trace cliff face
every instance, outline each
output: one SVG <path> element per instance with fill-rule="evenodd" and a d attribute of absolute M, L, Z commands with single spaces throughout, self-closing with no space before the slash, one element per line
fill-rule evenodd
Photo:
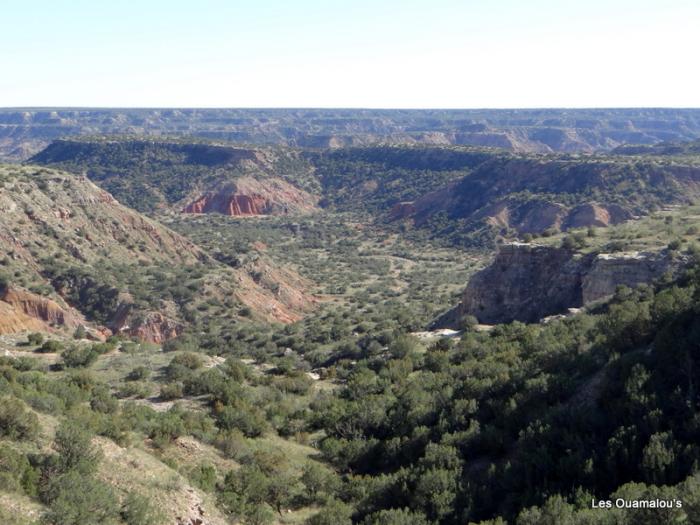
<path fill-rule="evenodd" d="M 151 311 L 147 312 L 140 312 L 131 302 L 123 302 L 120 306 L 111 324 L 111 327 L 115 333 L 127 336 L 152 343 L 161 344 L 180 335 L 184 329 L 184 325 L 160 312 Z"/>
<path fill-rule="evenodd" d="M 0 301 L 0 334 L 5 334 L 26 331 L 43 331 L 48 330 L 48 326 L 38 319 L 28 316 L 23 312 L 18 310 L 11 305 L 7 303 Z"/>
<path fill-rule="evenodd" d="M 462 300 L 452 315 L 445 317 L 445 322 L 451 322 L 464 315 L 474 315 L 481 323 L 492 324 L 514 321 L 535 322 L 547 316 L 565 312 L 568 308 L 580 307 L 613 294 L 618 285 L 633 287 L 645 283 L 649 283 L 667 273 L 677 273 L 687 262 L 684 258 L 671 256 L 668 252 L 636 252 L 615 254 L 583 255 L 561 248 L 520 243 L 502 245 L 492 264 L 472 277 L 463 294 Z"/>
<path fill-rule="evenodd" d="M 0 300 L 8 304 L 16 310 L 21 312 L 31 318 L 45 322 L 49 325 L 63 326 L 74 328 L 84 323 L 80 316 L 75 312 L 68 308 L 63 308 L 59 304 L 52 300 L 15 287 L 7 287 L 4 292 L 0 293 Z"/>
<path fill-rule="evenodd" d="M 572 251 L 529 244 L 518 243 L 505 245 L 500 250 L 492 264 L 472 277 L 463 295 L 463 299 L 458 309 L 460 314 L 474 315 L 482 323 L 492 324 L 514 320 L 533 322 L 545 316 L 564 311 L 569 307 L 582 304 L 581 261 Z"/>
<path fill-rule="evenodd" d="M 196 214 L 216 212 L 231 216 L 240 216 L 261 215 L 265 214 L 269 208 L 269 203 L 265 198 L 260 195 L 244 195 L 233 193 L 235 194 L 217 194 L 204 196 L 186 206 L 183 213 L 196 213 Z"/>
<path fill-rule="evenodd" d="M 622 285 L 633 287 L 643 283 L 649 283 L 667 273 L 675 274 L 687 261 L 682 258 L 672 258 L 665 252 L 632 252 L 619 254 L 600 254 L 592 260 L 582 282 L 582 299 L 585 304 L 604 298 L 614 293 L 616 287 Z"/>

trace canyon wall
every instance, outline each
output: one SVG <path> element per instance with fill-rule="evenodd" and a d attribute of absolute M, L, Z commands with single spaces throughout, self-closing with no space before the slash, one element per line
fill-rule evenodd
<path fill-rule="evenodd" d="M 684 256 L 675 256 L 668 251 L 652 252 L 632 252 L 609 254 L 581 254 L 563 248 L 524 243 L 509 243 L 501 247 L 491 265 L 474 275 L 464 291 L 461 302 L 449 316 L 445 316 L 442 324 L 452 323 L 466 315 L 475 316 L 481 323 L 492 324 L 515 321 L 535 322 L 547 316 L 566 312 L 569 308 L 580 307 L 612 295 L 619 285 L 633 287 L 645 283 L 650 283 L 667 273 L 676 274 L 688 262 Z"/>

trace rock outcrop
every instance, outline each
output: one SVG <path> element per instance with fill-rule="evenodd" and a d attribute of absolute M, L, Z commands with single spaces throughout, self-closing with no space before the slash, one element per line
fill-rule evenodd
<path fill-rule="evenodd" d="M 115 313 L 108 323 L 110 328 L 114 333 L 147 342 L 161 344 L 180 335 L 184 329 L 184 324 L 177 320 L 178 314 L 177 305 L 171 301 L 161 301 L 159 310 L 145 310 L 136 304 L 131 294 L 122 292 L 118 297 L 118 306 Z"/>
<path fill-rule="evenodd" d="M 71 332 L 81 326 L 85 331 L 85 337 L 90 340 L 105 341 L 112 333 L 108 328 L 89 324 L 80 312 L 69 306 L 14 286 L 7 286 L 0 294 L 0 334 L 28 331 L 51 332 L 66 329 Z"/>
<path fill-rule="evenodd" d="M 564 311 L 569 307 L 582 305 L 582 258 L 569 250 L 522 243 L 514 243 L 502 246 L 492 264 L 472 277 L 463 295 L 462 301 L 458 308 L 460 315 L 473 315 L 482 323 L 491 324 L 516 320 L 527 322 L 534 322 L 545 316 Z"/>
<path fill-rule="evenodd" d="M 317 210 L 317 198 L 279 178 L 256 179 L 252 177 L 242 177 L 233 183 L 229 183 L 214 191 L 208 192 L 185 205 L 182 213 L 219 213 L 231 216 L 280 215 L 309 213 Z"/>
<path fill-rule="evenodd" d="M 650 283 L 667 273 L 675 274 L 688 262 L 683 256 L 674 256 L 667 251 L 653 252 L 633 252 L 610 254 L 579 254 L 563 248 L 524 243 L 511 243 L 502 246 L 491 265 L 474 275 L 466 287 L 460 304 L 435 324 L 446 325 L 452 324 L 465 315 L 474 315 L 481 323 L 492 324 L 515 321 L 535 322 L 545 317 L 566 312 L 570 308 L 577 308 L 612 295 L 619 285 L 634 287 L 644 283 Z"/>
<path fill-rule="evenodd" d="M 313 176 L 314 168 L 299 150 L 275 147 L 243 147 L 225 143 L 130 137 L 103 137 L 83 140 L 75 139 L 57 140 L 33 159 L 33 161 L 85 175 L 113 194 L 121 202 L 143 212 L 182 211 L 189 213 L 220 213 L 228 215 L 257 215 L 303 213 L 314 210 L 318 199 L 307 193 L 320 189 Z"/>
<path fill-rule="evenodd" d="M 599 254 L 593 259 L 582 281 L 582 295 L 583 305 L 605 298 L 613 294 L 618 285 L 634 287 L 642 283 L 649 283 L 667 273 L 674 274 L 688 261 L 681 257 L 674 258 L 669 256 L 668 252 L 627 252 L 629 253 Z"/>
<path fill-rule="evenodd" d="M 167 317 L 159 312 L 149 312 L 133 316 L 127 315 L 122 323 L 116 327 L 116 332 L 143 341 L 159 344 L 161 344 L 180 335 L 184 328 L 183 324 Z"/>
<path fill-rule="evenodd" d="M 219 193 L 212 195 L 206 195 L 191 203 L 184 208 L 184 213 L 207 213 L 216 212 L 231 216 L 262 215 L 268 213 L 270 203 L 262 195 L 244 195 L 236 193 L 231 194 Z"/>
<path fill-rule="evenodd" d="M 595 160 L 561 156 L 555 157 L 534 156 L 520 157 L 502 155 L 484 161 L 462 178 L 451 182 L 442 188 L 424 194 L 412 202 L 403 202 L 388 211 L 388 220 L 411 220 L 416 226 L 429 225 L 433 217 L 441 215 L 440 221 L 453 220 L 462 233 L 472 233 L 487 228 L 496 234 L 541 233 L 548 229 L 563 230 L 586 227 L 602 227 L 617 224 L 657 208 L 659 204 L 685 203 L 700 194 L 700 167 L 690 160 L 687 165 L 654 163 L 647 158 L 632 165 L 625 159 L 610 157 Z"/>
<path fill-rule="evenodd" d="M 613 204 L 601 205 L 594 203 L 585 203 L 575 207 L 568 212 L 562 223 L 561 229 L 564 230 L 591 226 L 596 227 L 605 227 L 623 222 L 632 218 L 632 214 L 627 210 L 618 205 Z"/>
<path fill-rule="evenodd" d="M 8 286 L 4 291 L 0 293 L 0 300 L 12 306 L 16 311 L 20 311 L 27 316 L 44 322 L 49 325 L 58 326 L 64 326 L 70 328 L 74 328 L 84 324 L 84 320 L 76 313 L 67 308 L 64 308 L 54 301 L 45 297 L 30 292 L 24 289 Z"/>
<path fill-rule="evenodd" d="M 45 331 L 49 329 L 47 325 L 41 321 L 28 315 L 9 304 L 4 302 L 0 302 L 0 334 L 6 334 L 27 331 Z"/>
<path fill-rule="evenodd" d="M 633 214 L 628 210 L 618 205 L 593 202 L 587 202 L 574 206 L 569 206 L 543 199 L 534 199 L 522 200 L 518 198 L 508 198 L 502 200 L 498 200 L 481 208 L 466 216 L 468 220 L 487 224 L 499 229 L 513 230 L 521 234 L 529 233 L 538 234 L 550 229 L 564 231 L 575 228 L 590 227 L 605 227 L 621 223 L 632 218 Z M 418 227 L 426 222 L 439 210 L 449 211 L 454 206 L 456 185 L 452 184 L 446 188 L 426 195 L 417 200 L 398 203 L 389 212 L 388 221 L 411 219 Z"/>

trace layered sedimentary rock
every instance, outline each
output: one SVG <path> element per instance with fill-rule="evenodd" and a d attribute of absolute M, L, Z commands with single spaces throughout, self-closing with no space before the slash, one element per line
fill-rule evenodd
<path fill-rule="evenodd" d="M 513 156 L 501 155 L 490 158 L 472 168 L 471 172 L 439 189 L 425 193 L 413 201 L 400 203 L 387 212 L 389 220 L 410 220 L 417 226 L 431 225 L 431 220 L 438 215 L 438 222 L 451 221 L 461 232 L 470 233 L 485 229 L 508 236 L 514 233 L 540 233 L 550 229 L 564 231 L 572 228 L 601 227 L 617 224 L 657 208 L 660 204 L 687 203 L 700 193 L 700 167 L 689 158 L 686 165 L 679 163 L 661 163 L 645 159 L 633 164 L 621 157 L 582 158 L 576 157 Z"/>
<path fill-rule="evenodd" d="M 487 205 L 467 216 L 470 220 L 479 221 L 501 229 L 512 229 L 521 234 L 528 233 L 540 233 L 550 229 L 566 231 L 573 228 L 590 227 L 605 227 L 618 224 L 632 218 L 633 214 L 619 205 L 590 202 L 584 203 L 572 207 L 542 199 L 520 200 L 516 198 L 507 198 Z M 388 217 L 389 221 L 412 218 L 417 225 L 425 223 L 437 211 L 450 209 L 455 199 L 455 184 L 447 188 L 431 193 L 417 200 L 398 203 L 389 212 Z"/>
<path fill-rule="evenodd" d="M 317 198 L 279 178 L 256 179 L 251 177 L 242 177 L 233 183 L 229 183 L 218 189 L 204 194 L 184 206 L 183 213 L 219 213 L 232 216 L 275 215 L 298 214 L 308 213 L 316 210 Z"/>
<path fill-rule="evenodd" d="M 582 301 L 582 266 L 581 257 L 568 250 L 522 243 L 512 243 L 502 247 L 491 265 L 472 277 L 464 293 L 459 309 L 459 313 L 473 315 L 482 323 L 491 324 L 513 320 L 529 322 L 536 321 L 542 317 L 563 311 L 568 307 L 580 305 Z"/>
<path fill-rule="evenodd" d="M 582 299 L 585 304 L 604 298 L 614 293 L 616 287 L 622 285 L 633 287 L 643 283 L 649 283 L 667 273 L 674 274 L 687 262 L 683 257 L 672 257 L 666 252 L 630 252 L 632 253 L 608 254 L 599 254 L 591 262 L 582 282 Z"/>
<path fill-rule="evenodd" d="M 38 319 L 28 316 L 23 312 L 18 310 L 11 305 L 0 301 L 0 334 L 5 334 L 26 331 L 43 331 L 48 329 L 47 325 Z"/>
<path fill-rule="evenodd" d="M 19 288 L 13 287 L 7 287 L 0 295 L 0 300 L 9 305 L 16 311 L 20 312 L 29 317 L 43 322 L 49 325 L 72 327 L 76 327 L 84 323 L 78 314 L 67 308 L 63 308 L 59 304 L 52 300 Z"/>
<path fill-rule="evenodd" d="M 270 207 L 268 201 L 260 195 L 222 194 L 221 193 L 202 197 L 191 203 L 185 208 L 184 213 L 207 213 L 216 212 L 232 216 L 260 215 L 267 214 Z"/>
<path fill-rule="evenodd" d="M 588 226 L 601 227 L 606 227 L 611 225 L 618 224 L 633 217 L 630 212 L 618 205 L 613 204 L 601 205 L 594 203 L 586 203 L 577 206 L 570 210 L 562 222 L 561 229 L 579 228 Z"/>
<path fill-rule="evenodd" d="M 133 316 L 127 315 L 121 325 L 116 326 L 116 332 L 125 335 L 144 341 L 161 344 L 180 335 L 184 328 L 183 324 L 167 317 L 159 312 L 149 312 Z"/>
<path fill-rule="evenodd" d="M 190 135 L 244 143 L 268 144 L 272 143 L 311 147 L 336 147 L 369 144 L 471 144 L 534 152 L 608 150 L 623 143 L 650 144 L 665 141 L 691 140 L 700 136 L 700 120 L 697 109 L 592 109 L 427 110 L 309 109 L 236 109 L 17 109 L 0 109 L 0 158 L 25 159 L 57 137 L 114 133 L 149 135 Z"/>
<path fill-rule="evenodd" d="M 450 324 L 465 315 L 473 315 L 482 323 L 492 324 L 512 321 L 535 322 L 547 316 L 566 312 L 569 308 L 580 307 L 612 295 L 619 285 L 634 287 L 644 283 L 650 283 L 667 273 L 675 274 L 688 262 L 683 256 L 675 256 L 667 251 L 582 255 L 563 248 L 523 243 L 510 243 L 502 246 L 492 264 L 472 277 L 463 294 L 462 301 L 450 315 L 444 317 L 442 324 Z"/>

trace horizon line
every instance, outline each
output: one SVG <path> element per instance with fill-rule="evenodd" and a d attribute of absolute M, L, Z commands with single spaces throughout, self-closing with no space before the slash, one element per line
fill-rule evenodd
<path fill-rule="evenodd" d="M 54 106 L 0 106 L 0 111 L 43 110 L 238 110 L 261 111 L 296 111 L 300 110 L 313 111 L 333 110 L 356 111 L 529 111 L 568 110 L 700 110 L 700 106 L 530 106 L 476 107 L 377 107 L 355 106 L 118 106 L 64 106 L 56 105 Z"/>

